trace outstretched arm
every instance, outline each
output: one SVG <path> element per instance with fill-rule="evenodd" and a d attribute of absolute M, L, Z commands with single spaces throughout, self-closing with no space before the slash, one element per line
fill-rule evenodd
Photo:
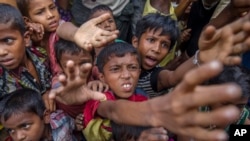
<path fill-rule="evenodd" d="M 209 62 L 213 60 L 217 60 L 221 61 L 224 65 L 233 65 L 241 63 L 241 57 L 238 55 L 250 49 L 250 12 L 249 14 L 241 18 L 236 21 L 225 26 L 219 29 L 212 26 L 208 26 L 201 34 L 198 45 L 199 45 L 199 52 L 197 55 L 197 59 L 199 64 Z M 179 66 L 175 71 L 171 71 L 165 70 L 161 71 L 158 77 L 158 90 L 159 90 L 173 86 L 180 82 L 186 72 L 195 66 L 193 63 L 194 57 L 193 57 L 188 60 Z"/>
<path fill-rule="evenodd" d="M 101 22 L 104 21 L 110 17 L 110 14 L 104 14 L 96 18 L 90 20 L 80 26 L 79 28 L 69 22 L 62 23 L 57 29 L 57 33 L 59 36 L 60 37 L 66 40 L 69 40 L 76 43 L 79 46 L 87 50 L 91 50 L 93 46 L 94 47 L 99 47 L 117 38 L 119 32 L 117 31 L 119 30 L 113 31 L 107 31 L 102 29 L 96 26 Z"/>
<path fill-rule="evenodd" d="M 142 102 L 135 102 L 123 100 L 111 101 L 103 101 L 98 109 L 98 113 L 104 117 L 111 119 L 117 123 L 144 126 L 163 127 L 177 134 L 189 136 L 195 139 L 206 140 L 226 140 L 227 136 L 223 129 L 217 129 L 212 131 L 202 128 L 211 125 L 225 125 L 233 122 L 239 117 L 239 110 L 234 106 L 224 106 L 208 113 L 198 111 L 199 106 L 210 105 L 217 103 L 222 103 L 228 101 L 234 101 L 240 98 L 241 94 L 240 88 L 234 84 L 228 84 L 209 86 L 198 86 L 203 82 L 215 76 L 221 72 L 223 65 L 217 62 L 212 62 L 195 69 L 187 73 L 182 81 L 171 93 Z"/>

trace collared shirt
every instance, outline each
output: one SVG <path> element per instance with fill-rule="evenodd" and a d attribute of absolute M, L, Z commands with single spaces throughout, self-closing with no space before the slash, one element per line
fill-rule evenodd
<path fill-rule="evenodd" d="M 43 48 L 37 47 L 31 47 L 26 49 L 26 53 L 27 55 L 32 61 L 36 71 L 39 78 L 39 80 L 36 80 L 23 65 L 17 68 L 12 70 L 8 70 L 6 69 L 2 66 L 0 66 L 0 96 L 1 96 L 22 88 L 29 88 L 38 92 L 42 94 L 46 92 L 51 86 L 51 74 L 50 72 L 48 59 L 46 53 L 46 52 Z"/>

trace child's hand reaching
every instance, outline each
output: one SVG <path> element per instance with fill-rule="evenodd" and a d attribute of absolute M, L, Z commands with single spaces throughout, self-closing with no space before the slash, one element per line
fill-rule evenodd
<path fill-rule="evenodd" d="M 224 63 L 223 64 L 227 65 L 231 65 L 238 64 L 242 61 L 239 55 L 240 54 L 250 49 L 250 12 L 249 14 L 232 23 L 225 26 L 219 29 L 215 29 L 214 27 L 210 26 L 207 27 L 202 33 L 199 40 L 199 46 L 200 52 L 199 57 L 201 62 L 208 62 L 215 59 L 219 60 Z"/>
<path fill-rule="evenodd" d="M 87 101 L 91 99 L 100 100 L 106 99 L 105 95 L 99 92 L 90 90 L 86 85 L 88 76 L 89 69 L 91 69 L 91 65 L 90 63 L 86 63 L 79 67 L 75 66 L 73 61 L 68 61 L 66 65 L 65 75 L 60 75 L 58 79 L 62 85 L 58 88 L 54 89 L 50 91 L 50 99 L 55 99 L 55 98 L 62 103 L 69 105 L 82 104 Z"/>
<path fill-rule="evenodd" d="M 140 135 L 137 141 L 168 141 L 169 137 L 168 138 L 167 131 L 162 127 L 158 127 L 160 128 L 151 128 L 143 131 Z"/>
<path fill-rule="evenodd" d="M 78 114 L 76 118 L 75 119 L 76 130 L 79 131 L 83 130 L 83 129 L 84 115 L 82 114 Z"/>
<path fill-rule="evenodd" d="M 94 81 L 87 82 L 89 83 L 87 85 L 89 89 L 94 90 L 92 91 L 104 92 L 108 91 L 109 87 L 107 84 L 98 80 L 94 80 Z"/>

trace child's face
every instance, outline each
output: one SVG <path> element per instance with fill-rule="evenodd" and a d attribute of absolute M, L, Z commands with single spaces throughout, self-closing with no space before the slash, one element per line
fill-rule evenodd
<path fill-rule="evenodd" d="M 155 31 L 153 30 L 148 30 L 144 33 L 141 36 L 139 40 L 137 37 L 133 37 L 132 43 L 137 49 L 140 55 L 141 55 L 142 67 L 145 70 L 149 70 L 153 68 L 157 65 L 162 61 L 169 51 L 169 50 L 171 43 L 169 36 L 165 35 L 161 35 L 161 29 Z"/>
<path fill-rule="evenodd" d="M 9 119 L 5 121 L 2 118 L 1 121 L 2 125 L 6 128 L 8 132 L 14 141 L 40 141 L 40 140 L 42 137 L 44 132 L 45 126 L 44 120 L 43 120 L 37 115 L 36 114 L 27 112 L 23 113 L 19 112 L 21 113 L 11 115 Z"/>
<path fill-rule="evenodd" d="M 0 24 L 0 65 L 4 67 L 9 70 L 17 68 L 21 64 L 23 64 L 26 56 L 25 50 L 25 46 L 27 45 L 29 41 L 28 35 L 26 32 L 24 36 L 21 35 L 20 31 L 16 29 L 12 29 L 10 23 L 6 23 L 8 24 Z"/>
<path fill-rule="evenodd" d="M 117 97 L 122 98 L 127 98 L 131 96 L 133 94 L 139 78 L 140 72 L 140 66 L 136 55 L 126 54 L 125 56 L 121 57 L 117 57 L 115 56 L 111 58 L 110 59 L 104 66 L 103 71 L 103 75 L 101 72 L 100 77 L 100 79 L 108 84 L 111 90 L 115 93 Z"/>
<path fill-rule="evenodd" d="M 102 29 L 109 31 L 114 31 L 118 28 L 116 28 L 116 24 L 114 19 L 113 16 L 110 16 L 110 18 L 98 24 L 97 26 L 101 28 Z M 100 10 L 98 11 L 96 11 L 92 16 L 92 18 L 95 18 L 100 16 L 106 13 L 109 13 L 111 15 L 113 14 L 108 11 L 104 11 Z"/>
<path fill-rule="evenodd" d="M 56 31 L 56 30 L 59 25 L 59 23 L 60 17 L 55 4 L 53 1 L 54 0 L 31 0 L 29 4 L 29 17 L 32 22 L 38 23 L 42 24 L 46 32 L 52 32 Z"/>
<path fill-rule="evenodd" d="M 64 72 L 65 72 L 66 68 L 66 65 L 68 61 L 69 60 L 75 61 L 74 62 L 78 69 L 79 67 L 80 69 L 80 66 L 86 63 L 91 63 L 92 65 L 93 61 L 91 54 L 86 52 L 81 51 L 79 54 L 75 54 L 67 53 L 68 52 L 63 53 L 61 57 L 60 64 Z M 90 73 L 91 70 L 90 69 L 88 73 Z"/>

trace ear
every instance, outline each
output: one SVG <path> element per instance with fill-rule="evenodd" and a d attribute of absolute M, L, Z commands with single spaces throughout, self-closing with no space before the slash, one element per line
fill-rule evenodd
<path fill-rule="evenodd" d="M 132 45 L 136 48 L 138 48 L 139 44 L 139 39 L 135 36 L 133 36 L 132 39 Z"/>
<path fill-rule="evenodd" d="M 50 122 L 50 114 L 49 110 L 46 109 L 44 112 L 44 115 L 43 116 L 45 124 L 49 124 Z"/>
<path fill-rule="evenodd" d="M 25 47 L 30 47 L 31 43 L 30 35 L 29 31 L 26 31 L 24 34 L 24 39 Z"/>
<path fill-rule="evenodd" d="M 99 77 L 100 81 L 105 82 L 106 84 L 105 79 L 103 73 L 99 73 Z"/>
<path fill-rule="evenodd" d="M 23 17 L 24 21 L 26 24 L 31 22 L 31 21 L 28 17 L 24 16 Z"/>

